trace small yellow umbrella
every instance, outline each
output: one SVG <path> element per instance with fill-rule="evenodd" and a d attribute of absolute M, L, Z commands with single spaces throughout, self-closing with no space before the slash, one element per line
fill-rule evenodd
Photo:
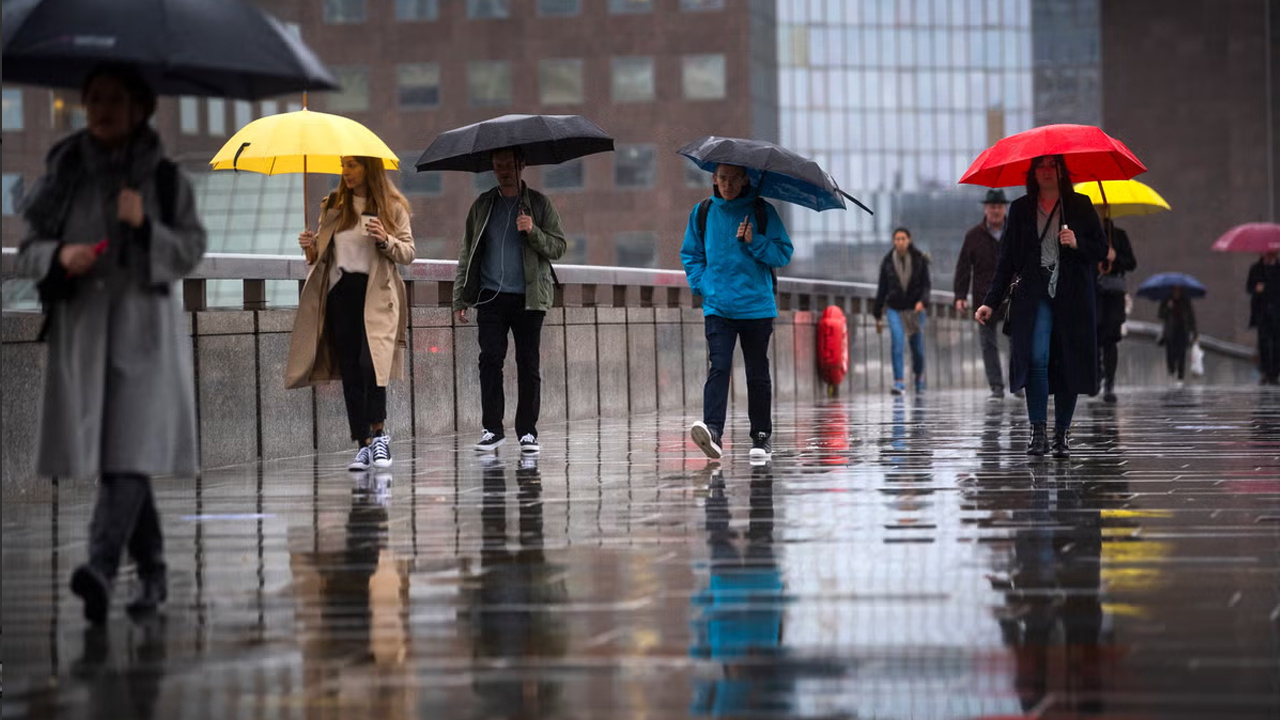
<path fill-rule="evenodd" d="M 271 175 L 287 173 L 304 173 L 304 195 L 305 191 L 305 173 L 342 174 L 342 156 L 362 156 L 382 158 L 387 169 L 399 169 L 399 159 L 378 136 L 356 121 L 337 115 L 303 110 L 263 117 L 246 125 L 234 134 L 210 161 L 213 170 L 242 170 Z M 304 225 L 309 222 L 304 202 Z"/>
<path fill-rule="evenodd" d="M 1092 181 L 1075 184 L 1075 190 L 1090 197 L 1093 204 L 1105 206 L 1111 217 L 1146 215 L 1171 210 L 1170 205 L 1152 188 L 1136 180 L 1110 180 L 1099 183 Z"/>

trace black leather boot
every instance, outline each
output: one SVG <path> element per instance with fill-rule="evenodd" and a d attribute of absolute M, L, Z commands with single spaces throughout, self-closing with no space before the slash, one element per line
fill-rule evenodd
<path fill-rule="evenodd" d="M 1057 427 L 1056 425 L 1051 448 L 1053 457 L 1060 459 L 1065 459 L 1070 457 L 1069 437 L 1069 429 L 1064 427 Z"/>
<path fill-rule="evenodd" d="M 83 612 L 85 619 L 95 626 L 100 626 L 105 622 L 109 608 L 111 593 L 111 582 L 99 571 L 89 564 L 83 564 L 72 573 L 70 586 L 72 591 L 84 601 Z"/>
<path fill-rule="evenodd" d="M 137 592 L 126 607 L 127 612 L 136 615 L 154 613 L 167 599 L 167 572 L 165 567 L 162 563 L 158 568 L 154 567 L 149 569 L 144 573 L 140 572 Z"/>
<path fill-rule="evenodd" d="M 1046 423 L 1032 423 L 1032 436 L 1026 451 L 1027 454 L 1033 456 L 1045 456 L 1049 450 L 1049 445 L 1047 436 Z"/>

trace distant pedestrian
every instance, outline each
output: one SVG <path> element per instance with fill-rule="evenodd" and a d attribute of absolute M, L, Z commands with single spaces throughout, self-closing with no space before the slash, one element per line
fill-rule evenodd
<path fill-rule="evenodd" d="M 886 316 L 891 334 L 891 356 L 894 378 L 891 393 L 901 395 L 905 390 L 904 345 L 909 340 L 911 351 L 915 390 L 918 394 L 926 389 L 923 333 L 926 314 L 925 310 L 931 287 L 928 258 L 912 245 L 911 233 L 906 227 L 898 227 L 893 232 L 893 248 L 883 259 L 880 270 L 877 293 L 873 308 L 877 333 L 882 333 Z"/>
<path fill-rule="evenodd" d="M 1251 299 L 1249 326 L 1257 329 L 1258 356 L 1262 385 L 1280 385 L 1280 252 L 1271 251 L 1264 254 L 1249 270 L 1246 287 Z"/>
<path fill-rule="evenodd" d="M 1185 378 L 1187 352 L 1191 344 L 1198 339 L 1195 316 L 1191 301 L 1182 286 L 1173 286 L 1170 290 L 1170 296 L 1159 304 L 1158 316 L 1163 324 L 1161 340 L 1165 348 L 1167 368 L 1175 387 L 1181 387 Z"/>
<path fill-rule="evenodd" d="M 970 308 L 970 296 L 976 308 L 989 286 L 999 258 L 999 246 L 1005 231 L 1008 202 L 1002 190 L 994 189 L 988 191 L 983 201 L 984 221 L 967 230 L 956 266 L 954 279 L 955 307 L 963 316 Z M 1004 376 L 999 347 L 999 331 L 997 323 L 979 325 L 979 339 L 987 381 L 991 391 L 991 400 L 1002 400 L 1005 394 Z"/>

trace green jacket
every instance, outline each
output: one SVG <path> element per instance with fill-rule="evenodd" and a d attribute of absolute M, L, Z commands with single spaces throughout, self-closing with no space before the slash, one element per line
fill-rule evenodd
<path fill-rule="evenodd" d="M 554 287 L 551 261 L 561 258 L 566 248 L 566 240 L 560 225 L 560 217 L 550 201 L 544 194 L 531 189 L 522 181 L 522 204 L 530 209 L 534 225 L 524 246 L 523 261 L 526 292 L 526 309 L 545 311 L 553 305 Z M 478 300 L 481 287 L 480 261 L 486 249 L 482 241 L 495 199 L 500 192 L 497 187 L 479 195 L 471 207 L 467 218 L 465 235 L 461 245 L 454 286 L 453 307 L 457 311 L 475 305 Z"/>

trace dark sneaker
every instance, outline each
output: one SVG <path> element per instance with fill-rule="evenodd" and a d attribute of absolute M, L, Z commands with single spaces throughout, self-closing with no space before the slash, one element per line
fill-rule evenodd
<path fill-rule="evenodd" d="M 167 572 L 163 566 L 144 574 L 139 573 L 137 593 L 126 606 L 127 612 L 131 615 L 143 615 L 156 612 L 167 599 Z"/>
<path fill-rule="evenodd" d="M 749 458 L 759 460 L 765 460 L 771 458 L 772 454 L 772 448 L 769 433 L 761 432 L 756 432 L 753 437 L 752 447 L 749 452 Z"/>
<path fill-rule="evenodd" d="M 927 383 L 923 377 L 917 377 L 915 380 L 915 393 L 924 393 L 927 388 Z"/>
<path fill-rule="evenodd" d="M 391 451 L 389 446 L 390 440 L 389 436 L 384 434 L 374 437 L 371 447 L 372 464 L 377 467 L 382 468 L 390 467 L 392 463 Z"/>
<path fill-rule="evenodd" d="M 722 457 L 721 439 L 720 434 L 711 429 L 703 421 L 697 421 L 691 426 L 690 436 L 693 441 L 709 458 L 718 459 Z"/>
<path fill-rule="evenodd" d="M 84 606 L 83 610 L 85 619 L 95 625 L 100 625 L 105 622 L 108 612 L 111 591 L 109 582 L 96 570 L 86 564 L 78 567 L 73 573 L 71 580 L 71 591 L 83 600 Z"/>
<path fill-rule="evenodd" d="M 348 470 L 353 471 L 362 471 L 367 470 L 372 462 L 372 454 L 371 447 L 366 445 L 359 448 L 354 459 L 348 466 Z"/>
<path fill-rule="evenodd" d="M 993 386 L 991 389 L 991 393 L 988 398 L 989 401 L 994 402 L 1004 401 L 1004 388 L 1000 386 Z"/>
<path fill-rule="evenodd" d="M 905 386 L 904 382 L 899 380 L 894 382 L 892 387 L 890 391 L 892 395 L 903 395 L 905 391 Z"/>
<path fill-rule="evenodd" d="M 531 454 L 540 453 L 540 446 L 535 436 L 531 433 L 527 433 L 520 437 L 519 441 L 521 452 Z"/>
<path fill-rule="evenodd" d="M 504 437 L 489 430 L 484 429 L 478 442 L 474 446 L 474 450 L 482 452 L 491 452 L 506 442 Z"/>

